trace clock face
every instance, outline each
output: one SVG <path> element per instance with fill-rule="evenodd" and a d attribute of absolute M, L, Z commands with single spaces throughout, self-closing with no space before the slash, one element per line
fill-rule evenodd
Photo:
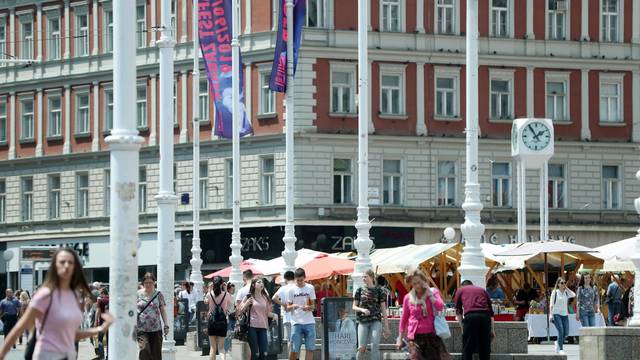
<path fill-rule="evenodd" d="M 531 122 L 523 129 L 522 134 L 523 143 L 531 150 L 538 151 L 545 149 L 550 143 L 551 139 L 551 133 L 549 129 L 546 125 L 541 122 Z"/>

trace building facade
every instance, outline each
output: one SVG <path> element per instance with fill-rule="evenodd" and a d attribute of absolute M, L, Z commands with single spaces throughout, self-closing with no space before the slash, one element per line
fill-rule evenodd
<path fill-rule="evenodd" d="M 632 236 L 638 228 L 633 202 L 640 192 L 640 185 L 634 176 L 640 165 L 640 4 L 630 0 L 479 0 L 479 68 L 480 177 L 486 242 L 504 243 L 516 240 L 516 164 L 510 156 L 510 122 L 519 117 L 546 117 L 554 120 L 557 151 L 549 166 L 550 236 L 595 246 Z M 60 1 L 0 0 L 0 52 L 2 57 L 41 60 L 28 66 L 0 64 L 0 247 L 17 253 L 6 266 L 17 281 L 20 266 L 20 247 L 68 244 L 89 248 L 85 260 L 92 279 L 106 280 L 109 225 L 109 154 L 105 140 L 113 123 L 112 56 L 113 14 L 109 0 Z M 370 102 L 371 106 L 369 191 L 375 247 L 440 241 L 445 226 L 459 227 L 463 220 L 465 141 L 465 0 L 377 0 L 371 2 L 369 42 Z M 307 14 L 295 85 L 295 196 L 298 245 L 329 251 L 353 249 L 357 196 L 357 1 L 307 0 Z M 241 141 L 241 191 L 243 256 L 258 258 L 277 257 L 283 248 L 284 202 L 284 96 L 268 90 L 279 0 L 241 1 L 241 37 L 247 108 L 255 133 Z M 181 201 L 176 210 L 177 280 L 187 275 L 191 248 L 192 120 L 195 113 L 201 120 L 202 156 L 196 165 L 200 171 L 202 244 L 206 270 L 228 262 L 231 226 L 231 142 L 213 136 L 213 109 L 203 68 L 199 85 L 200 109 L 192 109 L 192 1 L 175 0 L 172 6 L 172 25 L 177 43 L 174 84 L 175 124 L 174 188 Z M 141 151 L 139 198 L 142 267 L 157 264 L 154 244 L 157 208 L 154 197 L 158 190 L 159 53 L 157 48 L 160 0 L 137 0 L 137 79 L 136 123 L 145 143 Z M 538 177 L 534 170 L 527 175 L 528 235 L 537 240 Z"/>

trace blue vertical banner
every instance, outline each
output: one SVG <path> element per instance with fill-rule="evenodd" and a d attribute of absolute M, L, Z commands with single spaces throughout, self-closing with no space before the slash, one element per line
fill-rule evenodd
<path fill-rule="evenodd" d="M 271 75 L 269 86 L 272 91 L 286 93 L 287 81 L 287 55 L 288 27 L 286 5 L 287 0 L 279 0 L 280 6 L 279 5 L 278 29 Z M 296 71 L 302 35 L 302 30 L 305 23 L 306 9 L 306 0 L 295 0 L 293 12 L 294 16 L 294 75 Z"/>
<path fill-rule="evenodd" d="M 213 97 L 215 108 L 215 134 L 228 139 L 232 138 L 233 129 L 232 78 L 234 74 L 232 67 L 232 49 L 231 45 L 232 35 L 232 0 L 198 0 L 198 30 L 201 50 L 207 72 L 210 89 L 210 93 Z M 240 111 L 241 121 L 240 136 L 244 136 L 252 132 L 251 124 L 246 113 L 244 87 L 244 81 L 242 67 L 238 70 L 240 82 Z"/>

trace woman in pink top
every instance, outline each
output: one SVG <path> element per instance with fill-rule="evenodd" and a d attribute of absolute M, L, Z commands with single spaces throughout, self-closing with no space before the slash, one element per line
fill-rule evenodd
<path fill-rule="evenodd" d="M 240 313 L 250 310 L 250 317 L 248 337 L 252 360 L 263 360 L 266 358 L 268 347 L 267 330 L 269 326 L 267 321 L 273 317 L 271 299 L 266 290 L 262 279 L 256 278 L 252 280 L 249 293 L 246 298 L 242 300 L 239 309 Z"/>
<path fill-rule="evenodd" d="M 51 360 L 76 359 L 75 341 L 97 335 L 107 329 L 113 321 L 113 317 L 105 312 L 102 317 L 105 321 L 102 325 L 89 329 L 79 330 L 83 319 L 82 305 L 79 300 L 87 296 L 92 296 L 84 276 L 80 261 L 75 251 L 69 248 L 63 248 L 56 251 L 46 276 L 44 284 L 35 294 L 23 316 L 6 338 L 0 349 L 0 360 L 3 360 L 8 352 L 21 334 L 35 323 L 36 329 L 36 343 L 33 356 L 33 360 Z"/>
<path fill-rule="evenodd" d="M 224 346 L 224 341 L 227 334 L 228 327 L 227 318 L 229 306 L 232 301 L 232 296 L 222 289 L 223 279 L 217 275 L 213 280 L 210 291 L 205 296 L 204 302 L 208 304 L 208 334 L 210 342 L 210 359 L 215 360 L 217 351 L 222 355 L 225 360 L 225 355 L 223 350 Z"/>
<path fill-rule="evenodd" d="M 417 269 L 410 273 L 405 280 L 407 283 L 412 285 L 412 289 L 403 301 L 403 310 L 399 328 L 399 335 L 397 343 L 398 348 L 402 348 L 402 340 L 405 335 L 409 343 L 409 348 L 412 359 L 438 360 L 451 359 L 442 340 L 435 333 L 433 306 L 438 312 L 444 310 L 444 303 L 437 288 L 429 288 L 426 275 L 421 270 Z"/>

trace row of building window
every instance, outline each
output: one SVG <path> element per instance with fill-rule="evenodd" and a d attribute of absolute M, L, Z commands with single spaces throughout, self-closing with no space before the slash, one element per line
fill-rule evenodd
<path fill-rule="evenodd" d="M 400 159 L 384 159 L 382 163 L 382 194 L 381 201 L 383 205 L 403 205 L 405 194 L 404 168 Z M 437 183 L 436 190 L 437 206 L 460 206 L 459 191 L 459 168 L 456 161 L 443 160 L 437 162 Z M 512 207 L 513 188 L 512 183 L 513 176 L 511 162 L 493 162 L 491 172 L 491 196 L 490 201 L 493 207 Z M 352 158 L 334 158 L 333 163 L 333 203 L 338 204 L 353 204 L 354 175 Z M 601 169 L 602 179 L 602 209 L 621 209 L 622 184 L 619 165 L 603 165 Z M 548 164 L 548 204 L 550 208 L 562 209 L 567 207 L 567 184 L 568 180 L 566 164 Z M 275 188 L 275 165 L 273 156 L 260 157 L 260 204 L 266 206 L 274 204 Z M 75 176 L 76 217 L 90 217 L 90 201 L 89 190 L 91 185 L 88 172 L 77 172 Z M 47 187 L 48 219 L 59 219 L 61 215 L 61 174 L 48 175 Z M 34 188 L 33 177 L 29 176 L 20 178 L 21 221 L 33 221 Z M 209 164 L 204 161 L 199 164 L 200 180 L 200 197 L 199 208 L 209 209 Z M 140 166 L 139 173 L 138 206 L 141 213 L 146 213 L 148 204 L 147 183 L 147 170 L 145 166 Z M 225 189 L 225 205 L 230 208 L 233 182 L 231 159 L 226 159 Z M 104 174 L 104 215 L 108 216 L 110 212 L 110 171 L 105 169 Z M 0 222 L 6 222 L 6 179 L 0 179 Z M 174 165 L 174 191 L 176 191 L 176 169 Z"/>
<path fill-rule="evenodd" d="M 89 26 L 89 12 L 86 5 L 73 7 L 74 33 L 66 35 L 61 33 L 61 16 L 59 6 L 44 10 L 47 19 L 44 29 L 35 29 L 32 11 L 19 16 L 17 52 L 9 55 L 24 59 L 32 59 L 34 54 L 34 32 L 41 32 L 45 35 L 40 37 L 40 41 L 46 41 L 46 54 L 42 55 L 42 60 L 56 60 L 61 58 L 61 47 L 64 36 L 69 36 L 74 41 L 75 57 L 90 55 L 89 41 L 92 31 Z M 514 37 L 514 0 L 489 0 L 490 35 L 494 37 Z M 546 0 L 546 35 L 548 39 L 561 40 L 568 39 L 569 25 L 569 0 Z M 601 0 L 600 16 L 601 42 L 621 42 L 622 16 L 623 12 L 621 0 Z M 460 10 L 459 0 L 435 0 L 435 31 L 439 34 L 459 34 Z M 404 32 L 406 19 L 406 0 L 379 0 L 380 12 L 380 32 Z M 325 0 L 307 0 L 306 27 L 327 28 L 328 6 Z M 102 44 L 105 54 L 113 51 L 113 11 L 108 3 L 104 5 L 103 12 Z M 139 4 L 136 8 L 136 39 L 138 48 L 147 47 L 147 10 L 145 4 Z M 0 17 L 0 58 L 5 57 L 8 52 L 7 46 L 12 40 L 7 41 L 7 34 L 12 32 L 8 29 L 6 18 Z M 171 5 L 171 28 L 175 30 L 176 22 L 176 0 Z M 274 7 L 280 2 L 274 0 Z"/>

